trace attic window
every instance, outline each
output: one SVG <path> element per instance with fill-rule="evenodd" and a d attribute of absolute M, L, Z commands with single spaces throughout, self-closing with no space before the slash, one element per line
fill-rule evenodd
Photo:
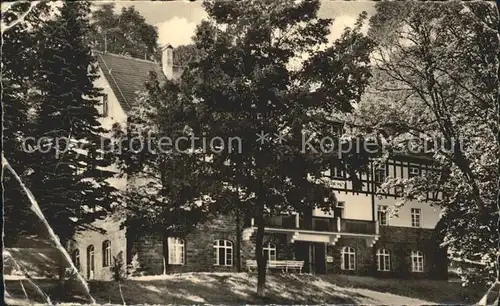
<path fill-rule="evenodd" d="M 103 102 L 102 104 L 103 106 L 103 117 L 107 117 L 109 115 L 109 111 L 108 96 L 107 94 L 104 94 L 102 98 Z"/>

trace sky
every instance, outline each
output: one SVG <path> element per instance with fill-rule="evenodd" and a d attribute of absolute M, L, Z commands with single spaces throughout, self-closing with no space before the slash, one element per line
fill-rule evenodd
<path fill-rule="evenodd" d="M 175 47 L 191 43 L 191 39 L 195 32 L 196 26 L 207 16 L 202 7 L 202 1 L 114 1 L 117 10 L 121 10 L 122 7 L 133 6 L 143 15 L 147 22 L 157 27 L 159 35 L 159 44 L 162 45 L 170 44 Z M 324 0 L 321 5 L 319 16 L 325 18 L 334 18 L 335 20 L 331 28 L 330 40 L 333 40 L 339 37 L 346 26 L 352 26 L 361 12 L 366 11 L 369 17 L 374 13 L 374 8 L 375 2 L 371 1 L 338 1 Z M 366 25 L 363 30 L 368 30 Z"/>

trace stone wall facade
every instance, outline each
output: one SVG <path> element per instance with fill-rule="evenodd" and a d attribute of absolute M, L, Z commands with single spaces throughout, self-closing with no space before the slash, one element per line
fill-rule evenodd
<path fill-rule="evenodd" d="M 291 233 L 265 233 L 264 244 L 271 242 L 276 246 L 276 260 L 301 260 L 305 262 L 303 272 L 334 274 L 369 275 L 379 277 L 393 277 L 447 279 L 447 261 L 446 250 L 439 247 L 439 240 L 434 230 L 428 229 L 390 226 L 380 226 L 380 239 L 372 246 L 368 246 L 366 238 L 344 235 L 333 245 L 300 241 L 290 242 Z M 94 245 L 95 268 L 94 279 L 110 279 L 112 274 L 108 267 L 102 267 L 102 242 L 107 239 L 112 240 L 113 256 L 122 251 L 126 256 L 127 263 L 131 262 L 133 256 L 137 254 L 143 273 L 149 275 L 156 275 L 164 273 L 203 272 L 246 271 L 246 259 L 255 259 L 255 231 L 248 242 L 242 240 L 242 226 L 238 234 L 235 219 L 228 217 L 224 217 L 202 224 L 194 231 L 182 238 L 184 242 L 184 264 L 180 265 L 169 264 L 164 258 L 165 238 L 155 235 L 139 233 L 130 228 L 126 232 L 113 227 L 105 234 L 91 233 L 77 239 L 80 252 L 80 271 L 87 278 L 86 248 L 90 245 Z M 228 266 L 216 265 L 214 241 L 222 239 L 232 243 L 232 264 Z M 341 251 L 343 247 L 352 247 L 356 253 L 356 270 L 341 270 Z M 387 249 L 390 254 L 390 271 L 377 271 L 377 262 L 376 253 L 378 249 Z M 424 256 L 424 272 L 411 272 L 411 251 L 421 251 Z M 315 253 L 325 252 L 325 257 L 312 259 L 310 255 L 313 248 Z"/>
<path fill-rule="evenodd" d="M 237 228 L 236 223 L 234 219 L 230 217 L 222 217 L 217 219 L 200 225 L 192 232 L 181 239 L 184 241 L 184 264 L 180 265 L 168 264 L 168 260 L 165 260 L 167 264 L 166 273 L 194 272 L 212 272 L 235 271 L 239 271 L 238 264 L 241 268 L 245 268 L 244 261 L 248 257 L 251 247 L 248 242 L 240 241 L 240 245 L 238 249 Z M 146 274 L 160 274 L 164 272 L 164 242 L 167 239 L 158 235 L 135 235 L 129 234 L 128 239 L 129 253 L 127 257 L 129 261 L 137 253 L 139 260 L 141 266 Z M 215 265 L 214 241 L 221 239 L 230 241 L 233 247 L 232 266 Z M 239 262 L 237 258 L 242 258 Z M 241 229 L 239 234 L 241 238 Z M 239 252 L 240 256 L 236 256 Z"/>

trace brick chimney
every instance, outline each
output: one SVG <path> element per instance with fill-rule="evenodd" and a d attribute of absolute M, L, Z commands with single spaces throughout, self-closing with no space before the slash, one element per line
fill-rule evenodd
<path fill-rule="evenodd" d="M 172 79 L 173 77 L 173 47 L 169 44 L 168 44 L 163 47 L 162 48 L 162 58 L 161 60 L 162 70 L 167 79 Z"/>

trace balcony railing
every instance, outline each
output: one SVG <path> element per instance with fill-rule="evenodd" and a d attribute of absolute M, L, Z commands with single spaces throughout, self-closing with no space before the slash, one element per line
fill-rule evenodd
<path fill-rule="evenodd" d="M 286 216 L 278 216 L 267 218 L 265 221 L 265 226 L 270 228 L 291 229 L 296 229 L 317 231 L 324 232 L 339 232 L 359 234 L 377 234 L 377 227 L 375 221 L 346 219 L 326 217 L 317 217 L 315 216 L 306 221 L 302 216 L 298 217 L 294 215 L 288 215 Z"/>
<path fill-rule="evenodd" d="M 372 221 L 356 220 L 345 219 L 341 219 L 340 224 L 341 232 L 353 233 L 364 234 L 375 234 L 376 232 L 376 222 Z"/>

